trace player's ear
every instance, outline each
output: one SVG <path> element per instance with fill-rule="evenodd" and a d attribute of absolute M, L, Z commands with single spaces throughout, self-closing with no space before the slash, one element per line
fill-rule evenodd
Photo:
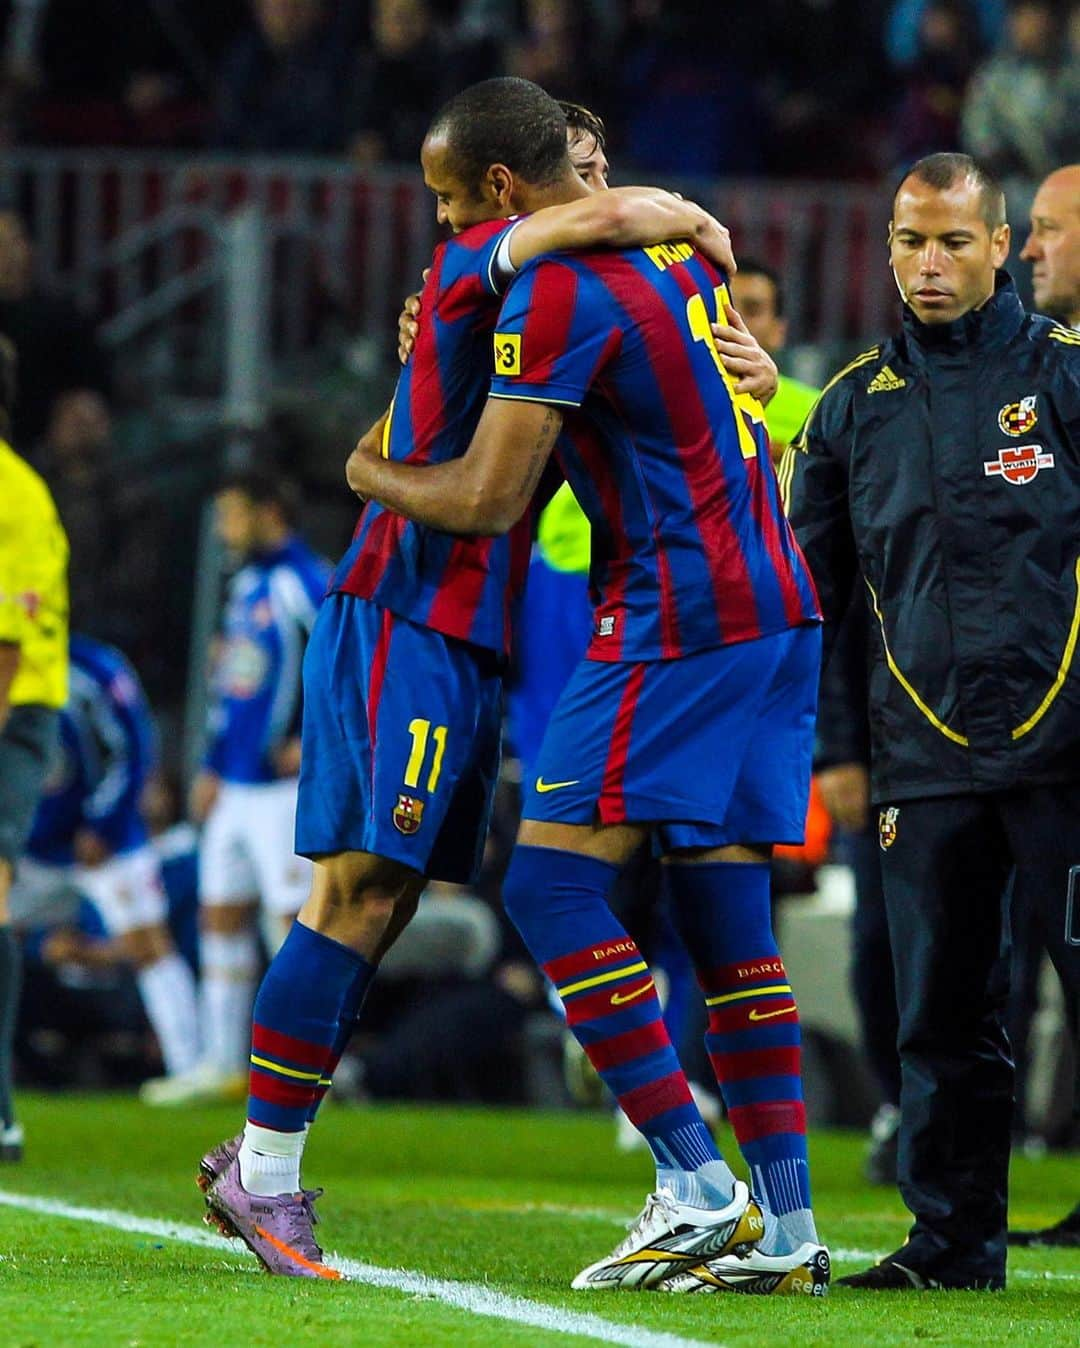
<path fill-rule="evenodd" d="M 514 180 L 513 173 L 505 165 L 496 163 L 490 166 L 487 172 L 486 185 L 495 203 L 502 208 L 508 208 L 514 191 Z"/>

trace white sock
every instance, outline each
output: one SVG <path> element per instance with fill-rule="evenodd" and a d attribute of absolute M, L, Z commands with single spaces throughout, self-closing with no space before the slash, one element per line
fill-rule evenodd
<path fill-rule="evenodd" d="M 252 1005 L 254 1000 L 257 945 L 255 932 L 249 931 L 226 934 L 209 931 L 202 933 L 200 949 L 201 962 L 200 1011 L 204 1063 L 224 1075 L 243 1073 L 248 1069 L 250 1050 Z"/>
<path fill-rule="evenodd" d="M 820 1243 L 812 1211 L 808 1208 L 802 1208 L 780 1215 L 778 1221 L 783 1231 L 791 1242 L 793 1250 L 805 1242 Z"/>
<path fill-rule="evenodd" d="M 197 994 L 194 977 L 189 966 L 177 952 L 173 952 L 136 972 L 136 981 L 148 1017 L 159 1042 L 167 1075 L 174 1075 L 191 1070 L 199 1059 Z"/>
<path fill-rule="evenodd" d="M 714 1210 L 727 1206 L 733 1199 L 735 1176 L 725 1162 L 721 1159 L 706 1163 L 692 1172 L 674 1168 L 657 1167 L 657 1186 L 670 1189 L 678 1202 L 703 1209 Z"/>
<path fill-rule="evenodd" d="M 249 1122 L 245 1127 L 239 1158 L 241 1184 L 247 1192 L 262 1196 L 275 1196 L 297 1193 L 300 1189 L 300 1166 L 308 1129 L 293 1133 L 278 1132 Z"/>
<path fill-rule="evenodd" d="M 763 1205 L 762 1212 L 764 1223 L 764 1233 L 757 1247 L 762 1254 L 770 1256 L 779 1256 L 791 1253 L 796 1247 L 788 1237 L 780 1221 L 772 1211 Z"/>

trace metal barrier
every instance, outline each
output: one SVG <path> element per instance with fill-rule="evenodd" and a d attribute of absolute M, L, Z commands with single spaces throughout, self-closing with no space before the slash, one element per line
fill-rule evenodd
<path fill-rule="evenodd" d="M 215 292 L 222 227 L 241 208 L 260 220 L 267 253 L 264 268 L 269 350 L 276 359 L 289 359 L 319 346 L 331 329 L 346 330 L 371 342 L 379 356 L 392 357 L 400 299 L 418 286 L 436 238 L 433 202 L 417 171 L 360 172 L 335 160 L 257 159 L 15 150 L 0 164 L 0 200 L 24 211 L 35 241 L 39 274 L 45 283 L 69 291 L 104 321 L 104 336 L 116 343 L 132 340 L 151 322 L 182 325 L 189 341 L 214 346 L 221 317 Z M 895 304 L 885 256 L 888 194 L 876 188 L 845 184 L 756 181 L 679 184 L 731 226 L 737 250 L 755 254 L 778 268 L 784 280 L 792 343 L 832 346 L 869 342 L 890 325 Z"/>

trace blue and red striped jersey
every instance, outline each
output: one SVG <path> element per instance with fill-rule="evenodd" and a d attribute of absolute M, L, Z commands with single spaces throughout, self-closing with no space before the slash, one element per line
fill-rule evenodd
<path fill-rule="evenodd" d="M 507 537 L 498 538 L 454 536 L 430 529 L 369 501 L 362 512 L 350 546 L 331 578 L 330 589 L 366 598 L 415 623 L 505 655 L 509 649 L 513 613 L 524 586 L 529 561 L 531 520 L 529 514 Z M 463 454 L 469 445 L 488 393 L 491 336 L 501 301 L 492 269 L 498 243 L 511 222 L 502 219 L 474 226 L 437 247 L 423 292 L 419 334 L 412 354 L 399 378 L 382 447 L 386 457 L 418 464 L 442 462 Z"/>
<path fill-rule="evenodd" d="M 728 299 L 724 276 L 688 244 L 675 243 L 640 250 L 604 251 L 540 258 L 523 268 L 508 291 L 496 329 L 493 397 L 538 400 L 567 408 L 566 424 L 555 453 L 592 527 L 591 587 L 596 616 L 588 656 L 598 660 L 655 660 L 752 639 L 821 619 L 814 584 L 782 509 L 762 407 L 749 396 L 735 393 L 709 327 Z"/>

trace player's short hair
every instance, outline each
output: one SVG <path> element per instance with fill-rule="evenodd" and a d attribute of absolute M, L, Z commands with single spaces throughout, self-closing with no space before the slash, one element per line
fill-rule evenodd
<path fill-rule="evenodd" d="M 17 390 L 18 358 L 15 345 L 6 335 L 0 334 L 0 432 L 7 434 L 10 430 L 12 412 L 16 402 Z"/>
<path fill-rule="evenodd" d="M 979 190 L 983 220 L 991 233 L 1007 223 L 1005 195 L 1000 185 L 986 169 L 969 155 L 951 152 L 941 152 L 922 158 L 909 168 L 897 185 L 893 198 L 894 202 L 905 181 L 913 177 L 937 190 L 946 190 L 962 179 L 968 180 Z"/>
<path fill-rule="evenodd" d="M 586 106 L 565 100 L 559 100 L 559 105 L 565 117 L 568 131 L 591 136 L 599 150 L 606 150 L 606 128 L 602 119 Z"/>
<path fill-rule="evenodd" d="M 278 508 L 286 524 L 291 527 L 296 524 L 300 511 L 300 495 L 297 486 L 291 479 L 260 468 L 229 471 L 219 481 L 215 489 L 216 495 L 229 491 L 235 491 L 246 497 L 251 503 L 258 506 L 271 505 Z"/>
<path fill-rule="evenodd" d="M 428 135 L 443 134 L 450 149 L 458 175 L 464 183 L 476 187 L 491 164 L 501 163 L 531 185 L 546 186 L 571 171 L 567 150 L 566 119 L 560 105 L 536 84 L 518 77 L 500 77 L 482 81 L 463 90 L 443 106 L 430 125 Z"/>
<path fill-rule="evenodd" d="M 774 300 L 774 310 L 777 317 L 782 317 L 784 313 L 784 305 L 785 297 L 779 273 L 769 265 L 755 258 L 739 256 L 738 261 L 738 276 L 762 276 L 770 282 L 773 290 Z"/>

